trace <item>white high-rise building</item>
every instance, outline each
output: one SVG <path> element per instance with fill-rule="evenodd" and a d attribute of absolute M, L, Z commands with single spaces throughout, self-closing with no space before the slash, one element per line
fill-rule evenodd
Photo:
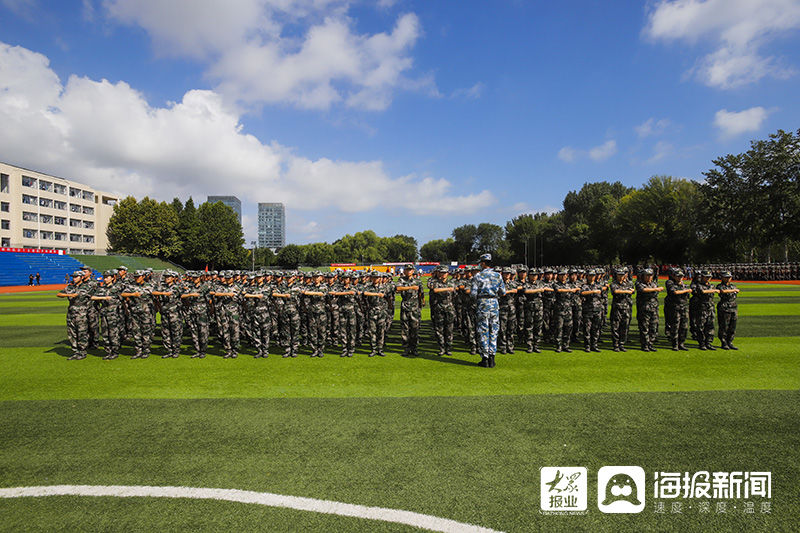
<path fill-rule="evenodd" d="M 285 208 L 283 203 L 258 203 L 258 246 L 261 248 L 269 248 L 275 250 L 285 246 Z"/>
<path fill-rule="evenodd" d="M 106 232 L 115 205 L 118 201 L 117 197 L 77 182 L 0 162 L 0 248 L 25 248 L 62 250 L 66 253 L 83 254 L 105 254 L 108 247 Z"/>

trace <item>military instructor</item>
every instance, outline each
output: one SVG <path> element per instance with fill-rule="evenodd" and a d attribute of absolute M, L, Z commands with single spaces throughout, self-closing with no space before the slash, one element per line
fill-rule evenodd
<path fill-rule="evenodd" d="M 479 366 L 488 368 L 495 367 L 495 357 L 499 324 L 499 309 L 498 298 L 506 293 L 505 285 L 500 274 L 491 269 L 491 254 L 480 255 L 480 265 L 481 271 L 473 277 L 470 292 L 471 297 L 477 300 L 476 311 L 477 333 L 479 338 L 481 359 Z"/>

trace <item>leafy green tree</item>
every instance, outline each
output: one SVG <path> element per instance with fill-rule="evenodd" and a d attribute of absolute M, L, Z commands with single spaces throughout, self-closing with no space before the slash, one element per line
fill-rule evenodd
<path fill-rule="evenodd" d="M 132 197 L 128 197 L 116 204 L 106 232 L 112 252 L 135 254 L 166 258 L 174 257 L 180 250 L 180 242 L 177 232 L 178 216 L 169 204 L 164 202 L 160 203 L 146 196 L 139 203 Z"/>
<path fill-rule="evenodd" d="M 418 256 L 416 239 L 412 237 L 398 234 L 392 237 L 384 238 L 383 241 L 386 252 L 386 262 L 412 262 L 416 261 Z"/>
<path fill-rule="evenodd" d="M 276 259 L 277 264 L 286 268 L 294 269 L 296 268 L 305 261 L 305 249 L 299 245 L 289 244 L 279 250 Z"/>
<path fill-rule="evenodd" d="M 244 240 L 241 225 L 235 212 L 229 207 L 220 202 L 212 203 L 204 202 L 197 210 L 197 216 L 199 227 L 197 242 L 196 258 L 199 264 L 206 265 L 213 269 L 246 267 L 247 263 L 247 253 L 244 247 Z"/>
<path fill-rule="evenodd" d="M 461 263 L 467 263 L 473 260 L 477 257 L 476 250 L 476 246 L 478 238 L 478 228 L 472 224 L 467 224 L 458 227 L 453 230 L 452 234 L 454 242 L 451 258 Z"/>
<path fill-rule="evenodd" d="M 566 231 L 564 244 L 568 250 L 570 262 L 585 263 L 611 263 L 617 261 L 622 243 L 621 234 L 617 225 L 617 212 L 620 200 L 634 190 L 618 182 L 610 183 L 606 181 L 585 183 L 578 192 L 571 191 L 565 196 L 563 214 Z"/>
<path fill-rule="evenodd" d="M 423 261 L 432 262 L 446 263 L 450 261 L 450 251 L 454 248 L 455 242 L 452 238 L 445 239 L 447 240 L 441 239 L 431 240 L 423 245 L 420 249 L 420 256 Z"/>
<path fill-rule="evenodd" d="M 305 253 L 304 263 L 311 266 L 319 266 L 328 265 L 334 261 L 334 247 L 330 244 L 322 242 L 320 243 L 314 243 L 303 246 Z"/>
<path fill-rule="evenodd" d="M 276 261 L 276 255 L 271 249 L 267 248 L 255 248 L 255 262 L 256 268 L 263 267 L 268 267 L 274 265 Z"/>
<path fill-rule="evenodd" d="M 618 222 L 623 231 L 627 231 L 628 240 L 622 258 L 632 264 L 653 259 L 658 262 L 684 262 L 696 260 L 699 252 L 698 215 L 702 197 L 695 183 L 688 180 L 662 176 L 653 176 L 642 189 L 633 191 L 621 199 L 618 211 Z"/>

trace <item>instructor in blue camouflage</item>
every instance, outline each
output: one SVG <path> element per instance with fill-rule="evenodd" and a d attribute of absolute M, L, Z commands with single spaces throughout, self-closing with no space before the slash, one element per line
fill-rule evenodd
<path fill-rule="evenodd" d="M 480 342 L 480 353 L 482 358 L 478 365 L 487 368 L 495 367 L 495 357 L 499 324 L 499 312 L 498 297 L 504 295 L 506 291 L 505 285 L 499 273 L 491 269 L 491 254 L 485 254 L 480 257 L 481 271 L 473 277 L 470 291 L 471 297 L 477 301 L 476 312 L 477 329 Z"/>

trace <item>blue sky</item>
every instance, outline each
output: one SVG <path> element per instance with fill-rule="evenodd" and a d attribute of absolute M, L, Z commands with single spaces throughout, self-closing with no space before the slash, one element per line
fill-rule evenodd
<path fill-rule="evenodd" d="M 410 234 L 422 243 L 449 235 L 453 227 L 466 223 L 503 223 L 520 213 L 558 210 L 565 194 L 588 181 L 607 179 L 636 187 L 657 174 L 700 179 L 715 157 L 747 150 L 750 140 L 799 127 L 800 0 L 673 0 L 649 2 L 402 1 L 286 0 L 240 0 L 236 2 L 133 0 L 82 1 L 0 0 L 0 160 L 82 181 L 112 192 L 170 200 L 175 196 L 203 201 L 208 194 L 236 194 L 243 202 L 245 236 L 248 243 L 256 237 L 256 202 L 284 201 L 287 205 L 287 242 L 332 241 L 345 234 L 371 228 L 381 235 Z"/>

